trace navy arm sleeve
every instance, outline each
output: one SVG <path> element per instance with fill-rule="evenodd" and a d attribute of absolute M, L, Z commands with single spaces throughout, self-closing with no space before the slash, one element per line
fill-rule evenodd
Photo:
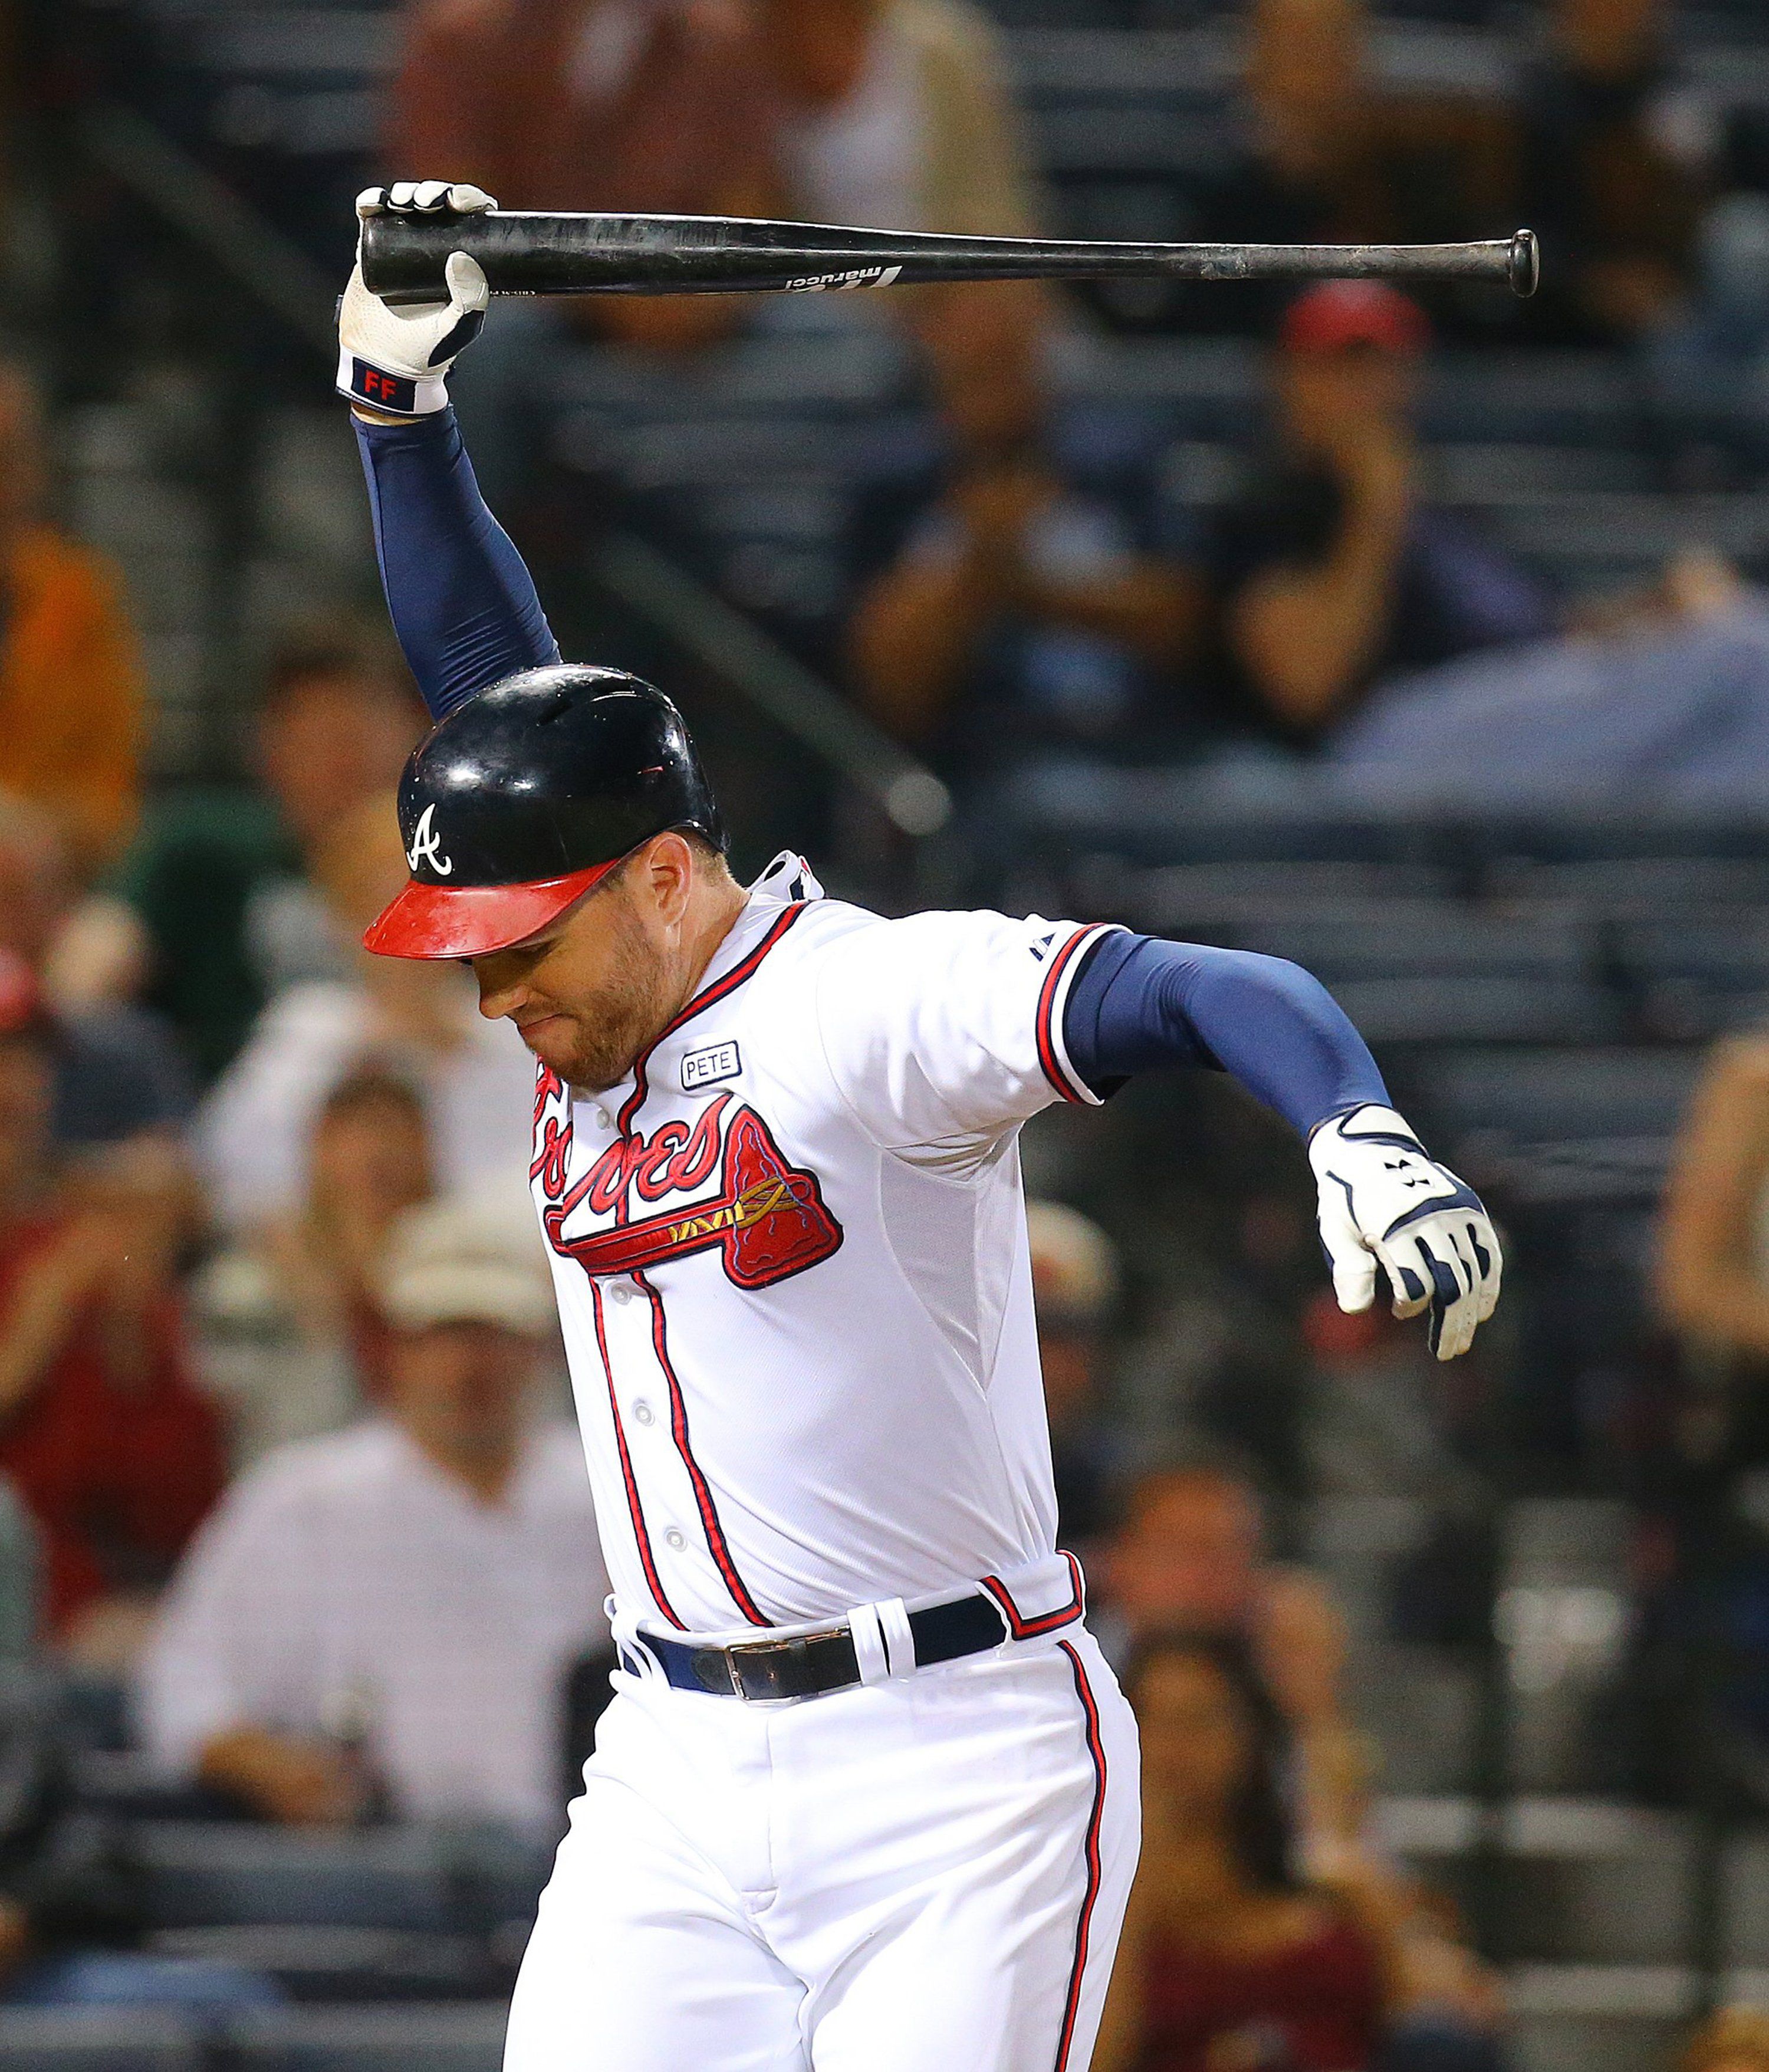
<path fill-rule="evenodd" d="M 1269 956 L 1113 931 L 1093 946 L 1071 988 L 1064 1011 L 1063 1037 L 1069 1059 L 1085 1083 L 1101 1094 L 1133 1074 L 1164 1067 L 1191 1066 L 1224 1070 L 1306 1135 L 1323 1120 L 1366 1104 L 1391 1104 L 1381 1075 L 1362 1038 L 1323 985 L 1298 966 Z"/>
<path fill-rule="evenodd" d="M 560 655 L 527 567 L 481 496 L 451 408 L 407 423 L 372 423 L 352 416 L 368 488 L 377 557 L 390 614 L 403 652 L 433 719 L 439 720 L 483 688 L 516 671 L 557 662 Z"/>

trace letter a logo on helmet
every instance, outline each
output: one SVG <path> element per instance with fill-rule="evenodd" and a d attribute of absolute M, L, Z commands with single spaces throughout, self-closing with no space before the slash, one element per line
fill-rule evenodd
<path fill-rule="evenodd" d="M 438 722 L 409 759 L 399 789 L 398 816 L 411 880 L 364 935 L 365 946 L 380 954 L 422 959 L 471 959 L 529 941 L 548 928 L 646 840 L 669 830 L 692 831 L 722 853 L 726 837 L 713 795 L 679 711 L 660 691 L 622 671 L 558 664 L 517 673 L 475 694 Z"/>
<path fill-rule="evenodd" d="M 442 853 L 440 838 L 434 826 L 435 807 L 434 804 L 426 806 L 415 829 L 407 857 L 409 869 L 415 874 L 422 860 L 437 877 L 444 878 L 453 875 L 454 862 Z"/>

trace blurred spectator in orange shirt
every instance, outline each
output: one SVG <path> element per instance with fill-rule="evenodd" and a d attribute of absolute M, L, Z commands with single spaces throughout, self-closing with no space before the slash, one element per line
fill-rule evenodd
<path fill-rule="evenodd" d="M 1722 2010 L 1701 2025 L 1677 2061 L 1676 2072 L 1769 2072 L 1769 2016 L 1759 2008 L 1739 2006 Z"/>
<path fill-rule="evenodd" d="M 46 1619 L 52 1634 L 82 1658 L 113 1666 L 140 1629 L 148 1599 L 220 1491 L 224 1475 L 217 1418 L 187 1373 L 173 1273 L 193 1207 L 180 1166 L 146 1146 L 76 1169 L 55 1158 L 50 1131 L 58 1034 L 27 966 L 0 952 L 0 1465 L 34 1515 L 43 1541 Z"/>
<path fill-rule="evenodd" d="M 43 804 L 56 816 L 84 876 L 111 859 L 125 841 L 136 817 L 143 685 L 134 631 L 119 599 L 114 575 L 96 554 L 42 521 L 39 512 L 46 475 L 42 402 L 29 376 L 19 367 L 0 364 L 0 583 L 4 588 L 4 616 L 0 621 L 0 787 Z"/>
<path fill-rule="evenodd" d="M 395 84 L 387 141 L 389 162 L 401 175 L 472 180 L 512 208 L 694 210 L 721 192 L 759 200 L 768 183 L 768 134 L 755 121 L 755 94 L 743 91 L 755 53 L 741 0 L 419 0 L 411 13 L 403 64 Z"/>

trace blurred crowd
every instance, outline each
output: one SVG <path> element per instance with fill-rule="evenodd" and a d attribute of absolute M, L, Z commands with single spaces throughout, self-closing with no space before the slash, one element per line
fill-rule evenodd
<path fill-rule="evenodd" d="M 1617 596 L 1569 596 L 1442 499 L 1416 406 L 1437 343 L 1495 340 L 1608 350 L 1676 417 L 1701 410 L 1718 383 L 1750 385 L 1769 345 L 1769 204 L 1752 152 L 1674 88 L 1667 20 L 1656 0 L 1555 0 L 1514 104 L 1393 88 L 1378 76 L 1360 0 L 1255 0 L 1223 154 L 1195 198 L 1193 235 L 1270 240 L 1438 239 L 1538 229 L 1547 285 L 1527 308 L 1450 290 L 1415 300 L 1376 284 L 1193 291 L 1173 306 L 1174 328 L 1238 333 L 1268 364 L 1264 447 L 1236 492 L 1205 515 L 1166 510 L 1150 475 L 1104 485 L 1078 460 L 1046 375 L 1051 343 L 1078 321 L 1075 304 L 1034 285 L 940 289 L 886 298 L 918 352 L 944 427 L 941 454 L 919 495 L 858 516 L 854 610 L 828 659 L 863 708 L 961 787 L 1044 751 L 1193 758 L 1322 755 L 1454 768 L 1463 745 L 1439 720 L 1438 672 L 1475 656 L 1491 666 L 1454 683 L 1461 714 L 1491 710 L 1517 685 L 1569 738 L 1559 754 L 1602 769 L 1606 730 L 1553 707 L 1554 686 L 1578 665 L 1620 703 L 1630 638 L 1668 637 L 1654 681 L 1661 697 L 1695 699 L 1701 627 L 1717 616 L 1762 617 L 1748 576 L 1709 555 L 1672 557 L 1659 582 Z M 512 204 L 744 212 L 984 233 L 1051 227 L 1051 204 L 1031 175 L 998 39 L 964 0 L 785 0 L 663 8 L 615 0 L 537 8 L 488 3 L 415 9 L 391 104 L 384 154 L 396 166 L 446 166 Z M 666 383 L 750 319 L 740 298 L 607 299 L 500 316 L 457 383 L 460 406 L 493 502 L 536 528 L 549 424 L 576 340 L 614 340 Z M 1383 725 L 1355 723 L 1373 700 Z"/>
<path fill-rule="evenodd" d="M 230 781 L 175 789 L 149 782 L 153 723 L 131 613 L 107 565 L 58 522 L 43 393 L 11 361 L 0 392 L 0 1659 L 103 1695 L 110 1745 L 139 1751 L 179 1811 L 337 1830 L 394 1820 L 555 1824 L 606 1687 L 605 1589 L 525 1179 L 533 1070 L 512 1030 L 483 1022 L 463 973 L 367 957 L 360 933 L 405 874 L 390 794 L 424 715 L 374 617 L 295 611 L 267 651 Z M 1243 70 L 1195 232 L 1233 238 L 1428 239 L 1538 229 L 1548 286 L 1521 313 L 1361 282 L 1183 298 L 1173 323 L 1237 338 L 1264 370 L 1259 459 L 1207 517 L 1175 524 L 1147 478 L 1078 465 L 1048 373 L 1053 345 L 1098 314 L 1039 286 L 956 288 L 878 298 L 917 358 L 940 442 L 918 494 L 863 519 L 870 548 L 832 665 L 855 704 L 963 790 L 1044 752 L 1129 759 L 1366 758 L 1459 772 L 1487 713 L 1554 709 L 1559 730 L 1487 729 L 1481 755 L 1600 760 L 1639 643 L 1652 643 L 1656 701 L 1697 701 L 1712 673 L 1769 712 L 1769 623 L 1748 569 L 1692 551 L 1631 594 L 1573 598 L 1438 494 L 1418 414 L 1436 351 L 1486 340 L 1606 354 L 1672 414 L 1769 369 L 1769 190 L 1749 152 L 1676 100 L 1657 0 L 1552 0 L 1523 96 L 1508 110 L 1382 84 L 1358 0 L 1250 0 Z M 1105 2072 L 1483 2072 L 1504 2060 L 1502 1996 L 1452 1903 L 1400 1867 L 1372 1817 L 1381 1768 L 1353 1702 L 1347 1609 L 1294 1552 L 1300 1498 L 1433 1498 L 1452 1522 L 1404 1577 L 1394 1617 L 1410 1638 L 1463 1645 L 1487 1614 L 1463 1539 L 1491 1372 L 1444 1381 L 1411 1335 L 1331 1307 L 1298 1174 L 1241 1115 L 1216 1145 L 1244 1182 L 1193 1215 L 1210 1243 L 1163 1285 L 1072 1205 L 1034 1202 L 1031 1245 L 1062 1523 L 1142 1720 L 1149 1837 L 1099 2062 Z M 385 114 L 387 170 L 479 181 L 508 206 L 727 212 L 1008 234 L 1047 223 L 994 30 L 959 0 L 413 0 Z M 571 519 L 547 495 L 550 413 L 586 340 L 669 384 L 756 319 L 741 297 L 504 307 L 459 370 L 458 402 L 488 493 L 541 559 L 570 555 Z M 82 1840 L 53 1708 L 0 1708 L 0 1752 L 34 1780 L 0 1815 L 0 1996 L 36 2000 L 156 1992 L 125 1860 Z M 1665 1324 L 1730 1375 L 1769 1363 L 1769 1049 L 1750 1038 L 1716 1058 L 1672 1185 L 1657 1272 Z M 1692 2044 L 1685 2072 L 1758 2072 L 1766 2033 L 1741 2012 Z M 187 1990 L 249 1999 L 265 1982 L 215 1972 Z M 1769 1695 L 1750 1687 L 1735 1710 L 1769 1737 Z M 1736 1615 L 1769 1599 L 1769 1558 Z"/>

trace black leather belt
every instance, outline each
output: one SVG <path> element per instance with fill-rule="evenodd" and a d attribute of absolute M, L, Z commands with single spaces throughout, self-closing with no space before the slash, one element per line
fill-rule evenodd
<path fill-rule="evenodd" d="M 677 1688 L 757 1701 L 819 1696 L 862 1682 L 851 1632 L 844 1626 L 796 1638 L 740 1643 L 727 1647 L 698 1647 L 647 1631 L 643 1644 L 660 1664 L 669 1684 Z M 918 1667 L 962 1658 L 1001 1645 L 1009 1636 L 1005 1622 L 992 1599 L 981 1593 L 907 1614 Z M 636 1673 L 639 1667 L 623 1648 L 623 1666 Z"/>

